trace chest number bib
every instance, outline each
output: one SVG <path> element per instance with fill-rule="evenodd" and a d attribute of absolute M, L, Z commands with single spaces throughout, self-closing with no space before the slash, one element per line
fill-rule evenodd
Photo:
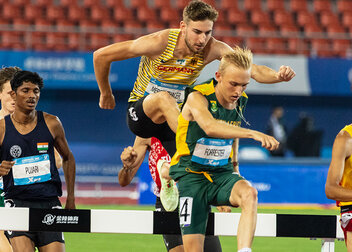
<path fill-rule="evenodd" d="M 50 166 L 50 160 L 48 154 L 44 154 L 42 155 L 25 157 L 21 158 L 14 159 L 15 163 L 12 169 L 14 182 L 14 185 L 25 185 L 43 182 L 47 181 L 51 179 Z"/>
<path fill-rule="evenodd" d="M 152 93 L 156 93 L 161 91 L 165 91 L 169 93 L 170 95 L 176 99 L 177 103 L 183 103 L 184 99 L 184 91 L 186 87 L 186 85 L 175 84 L 171 84 L 165 83 L 159 81 L 154 78 L 151 78 L 150 82 L 149 82 L 145 92 L 145 95 L 147 95 Z"/>
<path fill-rule="evenodd" d="M 202 138 L 198 140 L 193 153 L 191 161 L 204 165 L 213 166 L 221 166 L 227 164 L 231 153 L 233 140 L 231 139 L 216 139 Z"/>

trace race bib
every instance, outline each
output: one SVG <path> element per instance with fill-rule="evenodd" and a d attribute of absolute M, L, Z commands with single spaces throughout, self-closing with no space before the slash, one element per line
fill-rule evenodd
<path fill-rule="evenodd" d="M 226 165 L 230 156 L 232 148 L 233 139 L 216 139 L 202 138 L 198 140 L 193 153 L 191 161 L 198 163 L 203 165 L 218 166 Z"/>
<path fill-rule="evenodd" d="M 164 83 L 159 81 L 154 78 L 151 78 L 150 82 L 149 82 L 145 92 L 145 96 L 146 95 L 153 93 L 156 93 L 162 91 L 167 91 L 170 95 L 176 99 L 177 103 L 183 103 L 185 97 L 184 92 L 184 91 L 187 86 L 187 85 L 176 84 L 172 84 Z"/>
<path fill-rule="evenodd" d="M 191 225 L 192 213 L 193 202 L 193 198 L 191 197 L 180 197 L 180 202 L 179 213 L 180 223 L 181 227 L 186 227 Z"/>
<path fill-rule="evenodd" d="M 42 155 L 25 157 L 21 158 L 14 159 L 15 163 L 12 169 L 14 182 L 14 185 L 25 185 L 44 182 L 51 179 L 50 166 L 50 160 L 48 154 L 44 154 Z"/>

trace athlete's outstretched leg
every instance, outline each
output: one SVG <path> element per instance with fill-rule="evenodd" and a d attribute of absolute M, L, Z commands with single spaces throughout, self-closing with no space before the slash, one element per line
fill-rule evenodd
<path fill-rule="evenodd" d="M 180 112 L 176 100 L 169 93 L 165 91 L 161 91 L 161 92 L 150 94 L 144 99 L 143 104 L 143 108 L 144 112 L 153 122 L 157 124 L 161 124 L 167 122 L 169 126 L 172 131 L 176 132 L 177 128 L 177 124 L 178 116 Z"/>

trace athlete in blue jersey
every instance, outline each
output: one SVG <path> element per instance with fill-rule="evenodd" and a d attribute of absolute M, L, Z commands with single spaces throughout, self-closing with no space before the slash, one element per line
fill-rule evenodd
<path fill-rule="evenodd" d="M 12 90 L 11 95 L 15 102 L 15 112 L 0 120 L 0 143 L 1 147 L 0 156 L 1 160 L 0 169 L 6 171 L 3 177 L 5 196 L 5 207 L 57 208 L 61 207 L 59 198 L 62 194 L 61 181 L 55 163 L 54 146 L 63 158 L 63 166 L 67 188 L 67 198 L 65 208 L 70 209 L 75 209 L 74 187 L 75 177 L 75 163 L 74 158 L 68 146 L 63 127 L 59 119 L 55 116 L 36 110 L 43 84 L 42 78 L 36 73 L 25 71 L 18 71 L 10 82 Z M 36 246 L 41 251 L 66 251 L 62 232 L 29 232 L 7 231 L 7 235 L 10 241 L 14 251 L 35 251 Z"/>

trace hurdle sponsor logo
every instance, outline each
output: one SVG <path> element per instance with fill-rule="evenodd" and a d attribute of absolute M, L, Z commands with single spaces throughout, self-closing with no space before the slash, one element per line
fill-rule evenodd
<path fill-rule="evenodd" d="M 78 224 L 79 220 L 79 216 L 55 216 L 51 214 L 46 214 L 42 222 L 43 223 L 47 225 L 51 225 L 55 222 L 56 224 Z M 56 218 L 56 222 L 55 221 Z"/>
<path fill-rule="evenodd" d="M 46 224 L 47 225 L 52 225 L 54 223 L 56 216 L 54 216 L 51 214 L 47 214 L 42 221 L 42 223 Z"/>
<path fill-rule="evenodd" d="M 56 221 L 57 224 L 78 224 L 79 220 L 79 216 L 57 216 Z"/>
<path fill-rule="evenodd" d="M 80 210 L 58 209 L 46 209 L 30 208 L 29 213 L 29 231 L 54 231 L 61 230 L 64 232 L 90 232 L 90 210 Z"/>
<path fill-rule="evenodd" d="M 193 198 L 191 197 L 180 197 L 180 211 L 179 215 L 180 221 L 180 225 L 181 227 L 185 227 L 190 226 L 191 222 L 192 210 L 193 202 Z"/>
<path fill-rule="evenodd" d="M 44 142 L 42 143 L 37 143 L 37 149 L 39 153 L 47 153 L 48 149 L 48 142 Z"/>
<path fill-rule="evenodd" d="M 22 151 L 21 147 L 17 145 L 13 145 L 10 149 L 10 154 L 13 158 L 17 158 L 21 156 L 22 152 Z"/>

